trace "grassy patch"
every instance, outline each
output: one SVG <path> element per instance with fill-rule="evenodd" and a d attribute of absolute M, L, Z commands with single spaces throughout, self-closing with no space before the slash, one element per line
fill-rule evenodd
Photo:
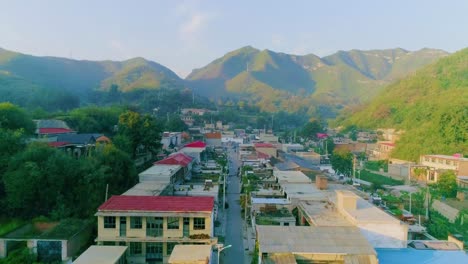
<path fill-rule="evenodd" d="M 390 186 L 399 185 L 403 185 L 404 183 L 403 181 L 399 180 L 392 179 L 366 170 L 362 170 L 360 173 L 360 179 L 365 181 L 370 182 L 376 185 L 392 185 Z"/>
<path fill-rule="evenodd" d="M 388 162 L 385 160 L 380 160 L 378 161 L 367 161 L 365 164 L 365 168 L 372 171 L 380 171 L 381 168 L 382 170 L 383 168 L 384 172 L 388 172 Z"/>

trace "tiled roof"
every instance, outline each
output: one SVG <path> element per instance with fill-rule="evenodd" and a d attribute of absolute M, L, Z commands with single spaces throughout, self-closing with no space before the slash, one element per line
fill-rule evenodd
<path fill-rule="evenodd" d="M 219 132 L 215 132 L 211 133 L 205 133 L 205 137 L 208 139 L 221 139 L 222 137 L 221 133 Z"/>
<path fill-rule="evenodd" d="M 97 211 L 142 211 L 147 212 L 151 211 L 162 212 L 160 211 L 169 212 L 210 212 L 213 210 L 214 202 L 214 197 L 188 197 L 166 196 L 113 196 L 99 207 Z"/>
<path fill-rule="evenodd" d="M 206 147 L 206 143 L 205 143 L 201 141 L 197 141 L 190 143 L 186 145 L 185 144 L 185 148 L 204 148 Z"/>
<path fill-rule="evenodd" d="M 274 148 L 276 147 L 272 144 L 268 143 L 256 143 L 253 145 L 257 148 Z"/>
<path fill-rule="evenodd" d="M 193 158 L 183 153 L 179 153 L 172 155 L 162 160 L 158 161 L 152 164 L 157 164 L 176 165 L 180 165 L 184 167 L 186 167 L 193 159 Z"/>
<path fill-rule="evenodd" d="M 56 148 L 64 146 L 69 144 L 71 143 L 62 141 L 60 142 L 48 142 L 47 144 L 52 147 Z"/>
<path fill-rule="evenodd" d="M 75 132 L 73 130 L 65 128 L 39 128 L 39 134 L 59 134 Z"/>

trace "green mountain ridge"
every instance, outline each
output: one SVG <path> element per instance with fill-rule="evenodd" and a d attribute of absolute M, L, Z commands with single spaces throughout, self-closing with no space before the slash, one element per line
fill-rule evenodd
<path fill-rule="evenodd" d="M 394 128 L 405 131 L 392 155 L 397 158 L 416 161 L 423 154 L 439 154 L 468 153 L 468 48 L 442 59 L 419 70 L 415 73 L 388 86 L 368 104 L 350 113 L 345 113 L 336 122 L 344 126 L 355 125 L 361 128 Z"/>
<path fill-rule="evenodd" d="M 370 100 L 386 85 L 448 54 L 444 51 L 432 49 L 423 49 L 412 52 L 400 48 L 383 50 L 375 50 L 363 51 L 359 50 L 343 51 L 321 58 L 313 54 L 300 56 L 274 52 L 270 50 L 260 50 L 247 46 L 231 52 L 202 68 L 193 70 L 186 78 L 187 85 L 195 89 L 200 93 L 210 97 L 234 97 L 256 105 L 265 111 L 279 111 L 282 106 L 286 105 L 297 104 L 298 100 L 290 98 L 300 97 L 301 105 L 296 105 L 287 109 L 293 111 L 304 109 L 310 114 L 317 113 L 319 108 L 324 107 L 329 111 L 335 112 L 350 105 L 354 105 Z"/>

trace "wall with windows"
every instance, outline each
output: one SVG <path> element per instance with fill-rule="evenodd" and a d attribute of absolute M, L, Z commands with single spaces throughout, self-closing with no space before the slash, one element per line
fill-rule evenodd
<path fill-rule="evenodd" d="M 98 236 L 100 239 L 109 238 L 122 237 L 145 238 L 147 235 L 147 217 L 113 216 L 98 216 Z M 163 217 L 162 237 L 180 238 L 184 236 L 183 229 L 183 222 L 184 216 L 175 216 L 173 217 Z M 212 214 L 208 217 L 189 217 L 189 235 L 206 234 L 211 236 L 213 235 L 212 224 Z M 121 218 L 125 218 L 125 233 L 120 232 Z"/>

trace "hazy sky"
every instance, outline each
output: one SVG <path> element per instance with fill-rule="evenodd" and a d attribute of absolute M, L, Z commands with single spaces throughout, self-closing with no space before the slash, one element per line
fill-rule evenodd
<path fill-rule="evenodd" d="M 68 57 L 79 59 L 101 60 L 105 59 L 120 60 L 138 56 L 156 61 L 168 67 L 181 76 L 188 74 L 192 69 L 201 67 L 229 51 L 248 45 L 258 48 L 296 54 L 313 53 L 320 56 L 328 55 L 339 50 L 362 49 L 379 49 L 400 47 L 414 51 L 424 47 L 439 48 L 452 52 L 468 46 L 468 0 L 390 0 L 386 1 L 336 0 L 319 1 L 307 0 L 301 1 L 287 0 L 209 0 L 205 1 L 81 0 L 70 1 L 64 0 L 0 0 L 0 47 L 29 54 Z"/>

